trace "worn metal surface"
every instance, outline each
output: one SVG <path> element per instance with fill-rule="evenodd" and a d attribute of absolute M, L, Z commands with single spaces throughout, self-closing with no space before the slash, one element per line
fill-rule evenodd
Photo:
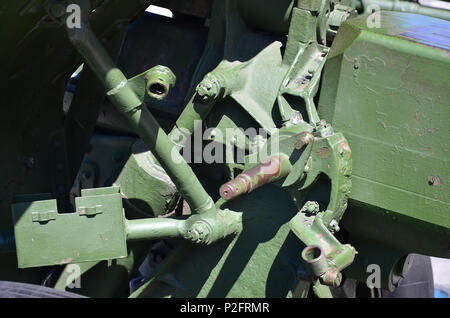
<path fill-rule="evenodd" d="M 9 27 L 2 27 L 0 31 L 1 45 L 0 62 L 0 84 L 1 88 L 0 104 L 10 110 L 0 116 L 0 133 L 2 144 L 8 151 L 3 152 L 0 161 L 3 167 L 9 168 L 2 170 L 0 202 L 0 228 L 5 231 L 12 231 L 12 220 L 10 206 L 15 194 L 43 192 L 53 192 L 52 182 L 56 167 L 49 162 L 55 150 L 56 144 L 50 143 L 50 135 L 63 128 L 62 100 L 67 80 L 82 62 L 67 40 L 63 28 L 50 20 L 42 6 L 45 1 L 2 1 L 0 13 L 2 24 Z M 106 44 L 114 37 L 117 25 L 129 21 L 139 12 L 147 7 L 150 2 L 132 1 L 119 1 L 107 1 L 91 15 L 93 27 L 104 40 Z M 0 279 L 39 283 L 43 270 L 18 270 L 15 253 L 2 254 L 2 269 Z M 29 82 L 31 73 L 33 76 L 33 85 L 28 86 L 24 95 L 24 84 Z M 66 194 L 68 199 L 69 188 L 65 188 Z M 67 167 L 66 162 L 61 163 Z"/>
<path fill-rule="evenodd" d="M 448 135 L 444 119 L 448 117 L 448 22 L 416 15 L 381 13 L 381 28 L 369 28 L 366 16 L 342 22 L 356 14 L 351 1 L 213 1 L 196 1 L 195 8 L 175 0 L 161 4 L 174 10 L 174 19 L 152 18 L 133 26 L 117 68 L 113 62 L 129 20 L 150 2 L 99 1 L 77 1 L 85 8 L 82 29 L 68 30 L 69 41 L 49 2 L 44 3 L 50 15 L 46 15 L 42 1 L 0 5 L 9 14 L 20 9 L 21 21 L 12 35 L 0 32 L 5 48 L 0 55 L 6 66 L 1 86 L 10 91 L 0 95 L 2 104 L 19 106 L 5 119 L 5 146 L 12 149 L 2 159 L 18 172 L 16 176 L 7 171 L 0 206 L 9 206 L 13 192 L 52 192 L 58 201 L 45 201 L 49 196 L 24 196 L 13 207 L 16 224 L 16 244 L 20 267 L 80 262 L 82 279 L 87 281 L 80 293 L 95 296 L 127 296 L 127 285 L 155 240 L 168 239 L 176 246 L 131 296 L 266 297 L 305 297 L 311 289 L 317 297 L 330 297 L 345 275 L 363 281 L 367 262 L 381 264 L 383 288 L 394 289 L 408 270 L 407 253 L 416 252 L 449 257 Z M 233 161 L 211 165 L 195 158 L 192 168 L 181 157 L 191 150 L 176 139 L 176 128 L 184 128 L 189 134 L 216 127 L 200 150 L 215 144 L 224 146 Z M 115 134 L 136 132 L 149 149 L 130 149 L 135 137 L 104 135 L 87 146 L 104 93 L 129 124 L 122 130 L 113 122 L 105 126 Z M 0 261 L 7 268 L 2 275 L 28 281 L 39 280 L 39 272 L 15 271 L 11 219 L 6 218 L 5 230 L 0 229 L 0 250 L 9 252 Z M 70 40 L 86 62 L 65 125 L 60 101 L 68 78 L 81 61 L 70 47 Z M 224 139 L 217 137 L 228 128 L 262 128 L 266 136 Z M 80 240 L 58 241 L 63 234 L 77 239 L 80 226 L 87 229 L 84 239 L 91 244 L 78 255 Z M 20 96 L 22 84 L 29 74 L 21 66 L 28 66 L 38 82 L 26 95 Z M 261 150 L 271 150 L 273 140 L 280 140 L 276 156 L 260 158 L 256 163 L 249 159 Z M 109 200 L 98 186 L 121 185 L 122 191 Z M 63 271 L 54 287 L 66 290 L 68 272 Z M 116 244 L 106 246 L 100 239 L 105 231 L 110 238 L 114 231 Z M 187 25 L 185 41 L 191 41 L 183 51 L 181 25 Z M 48 47 L 39 42 L 51 34 L 56 41 Z M 145 36 L 150 28 L 157 28 L 151 42 Z M 29 49 L 39 50 L 38 58 L 30 60 Z M 113 222 L 97 220 L 110 215 L 118 216 Z M 77 213 L 57 213 L 70 210 L 70 197 Z M 179 113 L 184 108 L 171 133 L 166 135 Z M 237 149 L 243 150 L 243 159 L 232 155 Z M 167 212 L 180 213 L 191 215 L 174 218 Z M 58 52 L 54 65 L 47 63 Z M 154 118 L 162 114 L 163 125 Z M 87 199 L 90 206 L 79 207 Z M 204 120 L 198 128 L 195 120 Z M 58 275 L 54 269 L 47 276 Z M 186 201 L 179 200 L 178 190 Z M 55 225 L 67 221 L 63 228 Z M 128 238 L 128 251 L 123 249 Z"/>
<path fill-rule="evenodd" d="M 449 179 L 449 127 L 446 120 L 450 116 L 448 102 L 450 98 L 448 86 L 449 81 L 450 45 L 445 35 L 450 31 L 450 24 L 446 21 L 400 13 L 382 12 L 381 28 L 368 29 L 364 16 L 347 21 L 341 29 L 331 49 L 326 67 L 319 106 L 319 114 L 328 120 L 334 127 L 345 135 L 352 150 L 353 164 L 352 189 L 350 207 L 343 222 L 348 230 L 403 250 L 448 257 L 450 250 L 450 225 L 449 208 L 450 202 Z"/>
<path fill-rule="evenodd" d="M 115 67 L 110 57 L 96 37 L 89 25 L 88 19 L 84 19 L 82 28 L 76 29 L 68 29 L 69 38 L 86 62 L 94 71 L 103 84 L 107 91 L 107 95 L 110 100 L 123 115 L 127 117 L 130 122 L 149 148 L 154 154 L 190 205 L 193 210 L 199 213 L 205 212 L 213 208 L 212 201 L 192 172 L 191 168 L 187 165 L 182 157 L 176 152 L 172 152 L 170 140 L 146 107 L 140 107 L 143 103 L 143 95 L 140 95 L 131 81 L 129 82 L 121 71 Z"/>
<path fill-rule="evenodd" d="M 140 216 L 151 215 L 157 216 L 166 214 L 173 211 L 181 198 L 173 182 L 144 144 L 140 140 L 132 146 L 132 153 L 118 175 L 114 183 L 121 187 L 121 192 L 125 199 L 129 209 L 138 211 Z"/>
<path fill-rule="evenodd" d="M 256 166 L 239 174 L 236 178 L 225 184 L 219 189 L 221 197 L 226 200 L 233 199 L 242 194 L 249 193 L 255 189 L 263 185 L 283 178 L 288 175 L 291 169 L 291 165 L 286 158 L 279 155 L 274 155 Z"/>
<path fill-rule="evenodd" d="M 56 200 L 48 200 L 28 202 L 21 202 L 13 204 L 14 229 L 16 240 L 17 255 L 19 268 L 24 268 L 51 265 L 63 265 L 68 263 L 122 258 L 127 256 L 127 252 L 124 231 L 124 220 L 121 196 L 117 188 L 99 188 L 82 191 L 82 196 L 75 199 L 76 209 L 75 213 L 58 213 Z M 72 238 L 77 236 L 76 240 L 64 240 L 64 244 L 60 241 L 63 237 Z M 84 233 L 80 237 L 79 233 Z"/>
<path fill-rule="evenodd" d="M 299 254 L 304 246 L 289 229 L 288 221 L 296 214 L 296 207 L 291 203 L 287 193 L 272 185 L 268 185 L 255 190 L 247 195 L 231 200 L 227 205 L 230 209 L 243 211 L 243 229 L 236 237 L 227 239 L 207 247 L 184 245 L 174 251 L 167 260 L 156 269 L 150 280 L 134 293 L 131 297 L 163 297 L 167 296 L 178 297 L 291 297 L 296 285 L 297 269 L 301 259 Z M 164 279 L 171 276 L 171 280 Z"/>

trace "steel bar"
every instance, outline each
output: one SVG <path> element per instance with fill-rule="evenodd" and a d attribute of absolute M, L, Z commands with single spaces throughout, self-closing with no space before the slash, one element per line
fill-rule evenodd
<path fill-rule="evenodd" d="M 137 95 L 128 83 L 127 79 L 121 71 L 115 67 L 113 62 L 104 48 L 93 33 L 88 23 L 84 22 L 81 28 L 68 29 L 69 37 L 74 46 L 97 76 L 102 82 L 107 91 L 107 95 L 110 100 L 121 113 L 126 117 L 166 171 L 180 192 L 186 200 L 194 213 L 203 213 L 214 208 L 214 203 L 202 186 L 190 167 L 184 160 L 178 151 L 172 151 L 173 144 L 169 138 L 161 128 L 156 120 L 145 106 L 140 100 Z"/>

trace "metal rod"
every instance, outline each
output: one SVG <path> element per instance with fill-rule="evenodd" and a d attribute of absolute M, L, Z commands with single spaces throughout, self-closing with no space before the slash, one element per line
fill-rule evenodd
<path fill-rule="evenodd" d="M 178 151 L 171 151 L 174 145 L 147 108 L 140 100 L 121 71 L 114 64 L 106 51 L 90 28 L 88 22 L 84 21 L 81 28 L 67 29 L 71 42 L 106 88 L 108 97 L 118 110 L 126 117 L 166 171 L 191 208 L 193 213 L 204 213 L 214 208 L 214 202 L 204 189 L 190 167 L 184 160 Z"/>
<path fill-rule="evenodd" d="M 255 189 L 265 184 L 276 181 L 286 176 L 290 171 L 290 165 L 287 164 L 288 160 L 284 159 L 279 155 L 275 155 L 270 157 L 262 163 L 250 169 L 243 172 L 232 180 L 224 184 L 220 188 L 220 194 L 223 199 L 228 200 L 232 199 L 245 193 L 249 193 Z"/>
<path fill-rule="evenodd" d="M 151 219 L 147 219 L 127 220 L 126 222 L 127 240 L 148 240 L 166 238 L 182 237 L 184 226 L 186 221 L 182 220 L 178 220 L 169 218 L 153 218 Z"/>

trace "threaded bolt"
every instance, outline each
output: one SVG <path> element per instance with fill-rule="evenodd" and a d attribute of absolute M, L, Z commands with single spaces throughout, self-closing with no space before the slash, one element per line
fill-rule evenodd
<path fill-rule="evenodd" d="M 189 230 L 189 232 L 191 240 L 195 242 L 196 243 L 207 243 L 211 231 L 207 224 L 203 222 L 197 222 L 192 225 L 190 232 Z"/>
<path fill-rule="evenodd" d="M 208 74 L 206 76 L 200 83 L 197 87 L 196 90 L 199 97 L 204 100 L 215 99 L 218 97 L 220 90 L 220 85 L 217 79 L 214 75 Z"/>

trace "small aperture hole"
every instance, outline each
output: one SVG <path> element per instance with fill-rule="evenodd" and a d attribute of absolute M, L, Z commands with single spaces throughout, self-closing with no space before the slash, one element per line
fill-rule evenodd
<path fill-rule="evenodd" d="M 310 246 L 305 248 L 302 254 L 305 261 L 309 262 L 313 262 L 318 260 L 321 256 L 322 255 L 322 251 L 320 247 L 316 246 Z"/>
<path fill-rule="evenodd" d="M 166 88 L 163 84 L 159 83 L 155 83 L 150 86 L 149 90 L 151 94 L 159 96 L 164 95 L 166 92 Z"/>

